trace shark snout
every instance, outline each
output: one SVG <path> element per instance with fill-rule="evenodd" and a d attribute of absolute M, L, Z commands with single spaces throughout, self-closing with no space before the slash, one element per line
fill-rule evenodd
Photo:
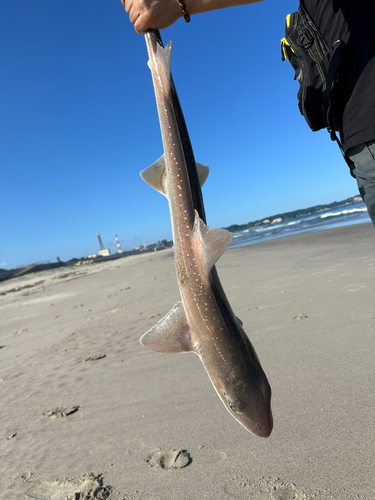
<path fill-rule="evenodd" d="M 223 393 L 223 400 L 232 416 L 248 430 L 255 435 L 261 437 L 269 437 L 273 428 L 273 418 L 271 408 L 271 390 L 267 378 L 262 370 L 257 376 L 249 378 L 245 384 L 236 387 L 232 387 Z"/>
<path fill-rule="evenodd" d="M 272 431 L 273 427 L 273 418 L 271 408 L 271 389 L 266 376 L 262 370 L 258 375 L 258 380 L 260 391 L 260 400 L 263 402 L 259 402 L 258 405 L 260 415 L 256 421 L 258 432 L 254 433 L 260 437 L 269 437 Z"/>
<path fill-rule="evenodd" d="M 252 425 L 252 428 L 249 429 L 251 432 L 260 437 L 264 437 L 265 438 L 269 437 L 272 431 L 273 427 L 273 418 L 272 413 L 270 408 L 269 411 L 264 414 L 260 420 L 255 421 L 255 425 Z"/>
<path fill-rule="evenodd" d="M 273 418 L 270 403 L 261 399 L 254 400 L 245 413 L 241 415 L 237 414 L 232 415 L 249 431 L 257 436 L 266 438 L 270 436 L 273 428 Z"/>
<path fill-rule="evenodd" d="M 258 405 L 257 407 L 253 406 L 247 413 L 242 415 L 234 414 L 233 416 L 248 430 L 256 436 L 265 438 L 269 437 L 272 431 L 273 427 L 273 418 L 270 406 L 267 408 Z"/>

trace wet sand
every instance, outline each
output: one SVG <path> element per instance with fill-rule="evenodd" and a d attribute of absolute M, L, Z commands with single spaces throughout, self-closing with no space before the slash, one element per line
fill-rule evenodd
<path fill-rule="evenodd" d="M 179 298 L 171 250 L 135 256 L 101 264 L 44 271 L 0 283 L 0 417 L 0 500 L 89 500 L 93 499 L 128 500 L 178 500 L 229 499 L 276 500 L 375 500 L 375 366 L 375 231 L 369 223 L 354 226 L 284 238 L 227 251 L 217 264 L 219 275 L 236 315 L 240 318 L 259 355 L 273 390 L 274 431 L 268 440 L 253 436 L 232 418 L 218 398 L 197 356 L 192 354 L 170 355 L 151 352 L 139 345 L 139 337 L 172 308 Z"/>

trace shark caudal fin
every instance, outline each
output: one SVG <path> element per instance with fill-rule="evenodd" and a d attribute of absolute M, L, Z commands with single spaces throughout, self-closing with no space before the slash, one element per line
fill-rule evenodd
<path fill-rule="evenodd" d="M 192 350 L 191 333 L 187 320 L 184 307 L 182 302 L 178 302 L 167 315 L 162 318 L 158 323 L 141 337 L 140 342 L 143 346 L 158 352 L 169 353 L 178 353 L 187 352 Z"/>
<path fill-rule="evenodd" d="M 209 228 L 199 216 L 198 212 L 195 209 L 194 235 L 200 243 L 201 247 L 203 260 L 207 271 L 209 272 L 215 264 L 216 262 L 228 247 L 233 237 L 232 233 L 225 229 L 215 229 Z"/>
<path fill-rule="evenodd" d="M 150 57 L 147 64 L 152 72 L 152 65 L 155 64 L 157 71 L 159 75 L 164 77 L 167 79 L 167 83 L 170 84 L 171 78 L 171 58 L 172 42 L 170 41 L 164 48 L 156 42 L 156 50 Z"/>
<path fill-rule="evenodd" d="M 146 169 L 139 173 L 143 180 L 157 191 L 167 197 L 167 184 L 166 186 L 167 178 L 165 160 L 163 154 L 156 162 Z M 201 187 L 203 186 L 208 176 L 209 172 L 209 167 L 196 162 L 197 171 Z"/>

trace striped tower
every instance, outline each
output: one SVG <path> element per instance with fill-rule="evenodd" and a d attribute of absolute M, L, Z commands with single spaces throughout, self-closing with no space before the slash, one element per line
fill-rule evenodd
<path fill-rule="evenodd" d="M 119 241 L 117 234 L 115 234 L 115 237 L 118 250 L 118 253 L 122 253 L 122 251 Z"/>

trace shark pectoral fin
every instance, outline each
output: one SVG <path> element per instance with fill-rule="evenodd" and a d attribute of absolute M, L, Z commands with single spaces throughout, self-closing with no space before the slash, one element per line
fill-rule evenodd
<path fill-rule="evenodd" d="M 163 154 L 156 162 L 144 170 L 140 172 L 140 175 L 143 180 L 157 191 L 167 197 L 166 190 L 166 182 L 167 178 L 165 162 Z"/>
<path fill-rule="evenodd" d="M 209 168 L 207 165 L 199 164 L 201 163 L 196 163 L 197 170 L 201 188 L 204 184 L 209 174 Z"/>
<path fill-rule="evenodd" d="M 158 323 L 141 337 L 140 342 L 143 346 L 158 352 L 169 353 L 180 353 L 192 350 L 191 339 L 191 332 L 187 320 L 183 304 L 182 302 L 178 302 L 166 316 L 161 319 Z"/>
<path fill-rule="evenodd" d="M 225 229 L 213 229 L 208 227 L 199 216 L 197 211 L 195 211 L 194 234 L 196 238 L 200 241 L 203 254 L 203 257 L 207 270 L 210 271 L 216 262 L 228 247 L 234 235 Z"/>

